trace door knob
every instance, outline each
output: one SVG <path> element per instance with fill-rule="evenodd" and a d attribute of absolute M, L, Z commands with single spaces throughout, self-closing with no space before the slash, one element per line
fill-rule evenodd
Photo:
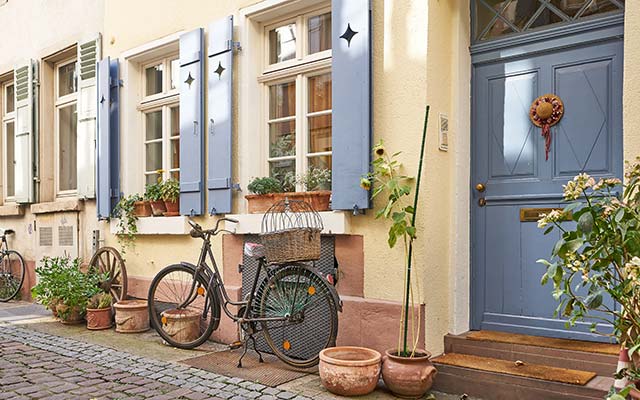
<path fill-rule="evenodd" d="M 478 183 L 477 185 L 476 183 L 475 189 L 479 192 L 484 192 L 486 190 L 486 186 L 482 183 Z"/>

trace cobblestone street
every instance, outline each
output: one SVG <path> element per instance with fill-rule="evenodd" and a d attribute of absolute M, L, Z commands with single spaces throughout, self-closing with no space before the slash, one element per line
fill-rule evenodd
<path fill-rule="evenodd" d="M 91 332 L 80 326 L 65 326 L 53 320 L 48 312 L 26 303 L 9 305 L 5 304 L 0 305 L 0 399 L 234 399 L 293 399 L 297 400 L 314 399 L 334 399 L 339 398 L 323 390 L 317 375 L 311 374 L 275 388 L 234 377 L 227 377 L 182 364 L 180 360 L 185 359 L 185 352 L 158 344 L 154 333 L 150 332 L 145 335 L 123 335 L 108 331 Z M 365 399 L 389 399 L 394 398 L 382 387 Z M 438 400 L 456 400 L 458 396 L 434 394 Z M 195 352 L 190 357 L 202 354 Z M 122 350 L 128 347 L 132 352 Z M 158 355 L 158 345 L 161 351 Z"/>

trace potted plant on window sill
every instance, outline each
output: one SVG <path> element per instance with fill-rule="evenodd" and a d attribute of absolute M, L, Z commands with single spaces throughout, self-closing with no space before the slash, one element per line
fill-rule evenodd
<path fill-rule="evenodd" d="M 331 186 L 331 171 L 328 169 L 311 167 L 306 174 L 297 177 L 290 173 L 283 176 L 275 177 L 264 177 L 254 178 L 247 188 L 251 194 L 244 196 L 248 203 L 248 212 L 253 214 L 266 212 L 273 204 L 286 198 L 293 200 L 302 200 L 308 203 L 317 211 L 326 211 L 330 210 Z M 303 187 L 305 191 L 301 192 L 295 192 L 296 183 Z"/>
<path fill-rule="evenodd" d="M 147 184 L 145 190 L 145 199 L 149 201 L 153 217 L 162 216 L 167 211 L 164 200 L 162 198 L 162 182 L 161 181 L 151 184 Z"/>
<path fill-rule="evenodd" d="M 149 201 L 145 200 L 143 197 L 138 194 L 130 195 L 128 199 L 132 204 L 133 206 L 132 213 L 137 217 L 148 217 L 152 215 L 152 213 Z"/>
<path fill-rule="evenodd" d="M 402 243 L 404 251 L 404 289 L 398 341 L 397 346 L 386 351 L 383 357 L 382 376 L 386 386 L 396 395 L 407 398 L 420 398 L 431 388 L 437 372 L 430 360 L 431 355 L 428 351 L 418 348 L 421 316 L 420 307 L 416 313 L 415 296 L 412 281 L 416 282 L 412 268 L 413 256 L 413 244 L 417 237 L 416 226 L 416 212 L 417 208 L 429 110 L 428 105 L 426 111 L 417 179 L 401 174 L 402 165 L 398 160 L 399 152 L 392 155 L 387 154 L 381 141 L 373 148 L 374 156 L 371 173 L 361 179 L 360 185 L 367 191 L 373 187 L 372 198 L 386 196 L 384 203 L 375 215 L 376 220 L 382 218 L 390 223 L 388 234 L 388 246 L 393 249 L 398 242 Z M 409 198 L 416 183 L 413 204 L 409 204 Z"/>
<path fill-rule="evenodd" d="M 180 191 L 179 182 L 172 178 L 165 181 L 161 184 L 161 197 L 165 204 L 167 212 L 163 212 L 165 216 L 176 216 L 180 215 L 180 208 L 179 203 Z"/>

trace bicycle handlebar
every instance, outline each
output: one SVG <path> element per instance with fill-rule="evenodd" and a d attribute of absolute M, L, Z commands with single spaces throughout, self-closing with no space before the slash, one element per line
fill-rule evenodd
<path fill-rule="evenodd" d="M 221 232 L 236 233 L 231 231 L 223 229 L 219 229 L 219 224 L 223 221 L 227 221 L 233 223 L 237 223 L 240 221 L 230 218 L 225 217 L 218 219 L 214 228 L 209 230 L 204 230 L 201 226 L 191 219 L 188 219 L 188 222 L 192 228 L 192 232 L 191 237 L 199 237 L 206 233 L 210 234 L 214 236 Z"/>

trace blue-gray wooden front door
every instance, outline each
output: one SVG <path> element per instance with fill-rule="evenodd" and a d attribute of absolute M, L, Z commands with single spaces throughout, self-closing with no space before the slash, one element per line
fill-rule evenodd
<path fill-rule="evenodd" d="M 539 285 L 545 267 L 535 263 L 537 259 L 548 258 L 558 235 L 544 235 L 535 222 L 520 222 L 520 211 L 524 208 L 544 208 L 561 206 L 562 185 L 581 172 L 606 177 L 622 175 L 622 67 L 623 43 L 621 38 L 592 44 L 558 49 L 505 61 L 491 62 L 475 65 L 473 71 L 472 183 L 472 328 L 497 330 L 544 336 L 598 340 L 603 339 L 590 333 L 588 322 L 572 328 L 565 328 L 565 321 L 552 317 L 557 304 L 551 294 L 553 284 Z M 536 96 L 554 92 L 564 101 L 565 115 L 559 124 L 552 128 L 552 143 L 548 161 L 545 160 L 545 144 L 540 130 L 529 121 L 528 108 Z M 479 182 L 486 186 L 485 192 L 479 192 L 475 187 Z M 477 202 L 482 197 L 487 201 L 484 207 Z"/>

